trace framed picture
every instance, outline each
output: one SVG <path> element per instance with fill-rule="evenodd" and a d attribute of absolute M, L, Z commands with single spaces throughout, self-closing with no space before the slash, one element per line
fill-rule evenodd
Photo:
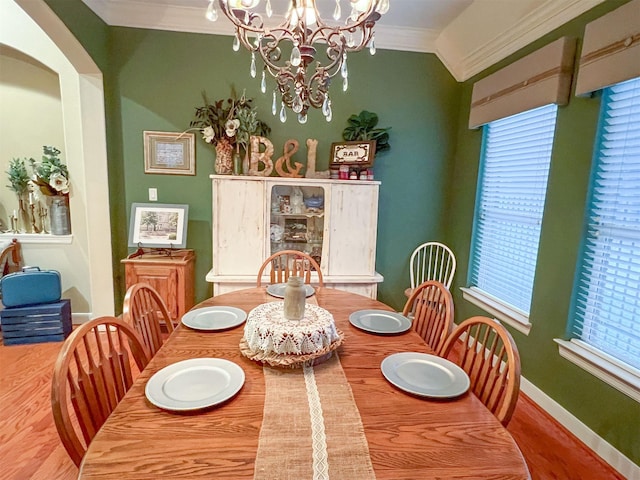
<path fill-rule="evenodd" d="M 376 143 L 374 139 L 370 141 L 352 141 L 331 143 L 331 153 L 330 166 L 337 167 L 342 165 L 362 167 L 371 167 L 374 161 L 375 149 Z"/>
<path fill-rule="evenodd" d="M 172 204 L 159 204 L 133 203 L 131 207 L 131 214 L 128 247 L 176 248 L 186 248 L 187 237 L 188 205 Z"/>
<path fill-rule="evenodd" d="M 150 131 L 144 131 L 144 151 L 145 173 L 156 174 L 195 175 L 195 133 L 177 133 Z"/>

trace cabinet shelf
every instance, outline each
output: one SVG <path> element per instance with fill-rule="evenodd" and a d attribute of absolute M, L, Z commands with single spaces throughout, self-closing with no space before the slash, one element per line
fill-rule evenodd
<path fill-rule="evenodd" d="M 271 215 L 273 217 L 283 217 L 297 219 L 302 219 L 314 217 L 320 218 L 324 217 L 324 212 L 314 213 L 316 212 L 302 213 L 296 214 L 292 213 L 288 213 L 272 212 Z"/>

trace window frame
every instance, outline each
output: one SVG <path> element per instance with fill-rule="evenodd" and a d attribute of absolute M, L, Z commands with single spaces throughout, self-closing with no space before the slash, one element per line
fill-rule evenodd
<path fill-rule="evenodd" d="M 485 179 L 484 175 L 486 166 L 487 145 L 489 133 L 488 128 L 491 122 L 483 127 L 483 137 L 474 211 L 472 240 L 470 245 L 469 268 L 467 283 L 468 287 L 461 287 L 464 299 L 493 315 L 498 319 L 510 325 L 527 336 L 532 326 L 529 320 L 529 313 L 474 284 L 473 280 L 473 264 L 475 255 L 479 254 L 477 250 L 478 222 Z M 551 104 L 540 107 L 536 107 L 522 113 L 530 113 L 536 110 L 548 109 L 553 111 L 554 117 L 552 135 L 550 141 L 540 147 L 550 152 L 546 167 L 546 177 L 544 181 L 544 188 L 545 192 L 541 207 L 542 213 L 539 220 L 538 234 L 535 264 L 536 266 L 539 250 L 539 245 L 550 168 L 554 148 L 557 125 L 558 111 L 557 105 Z M 531 285 L 531 302 L 535 284 L 535 271 L 537 267 L 533 266 L 533 278 Z"/>
<path fill-rule="evenodd" d="M 589 189 L 584 208 L 584 222 L 579 253 L 576 263 L 576 271 L 565 339 L 553 339 L 558 345 L 560 355 L 638 402 L 640 402 L 640 369 L 617 358 L 578 337 L 574 325 L 579 319 L 578 312 L 578 299 L 583 271 L 587 245 L 597 233 L 593 233 L 594 228 L 589 225 L 588 219 L 594 199 L 595 179 L 597 171 L 601 168 L 600 162 L 602 147 L 604 140 L 604 125 L 609 112 L 608 93 L 605 88 L 602 92 L 599 118 L 595 141 L 589 184 Z M 640 82 L 640 77 L 636 80 Z"/>

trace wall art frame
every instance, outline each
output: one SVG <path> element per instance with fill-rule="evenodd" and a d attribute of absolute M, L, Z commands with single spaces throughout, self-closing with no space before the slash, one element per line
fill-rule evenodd
<path fill-rule="evenodd" d="M 195 133 L 180 133 L 153 131 L 143 131 L 144 147 L 144 174 L 195 175 Z"/>
<path fill-rule="evenodd" d="M 141 248 L 145 247 L 154 248 L 186 248 L 187 236 L 188 212 L 190 206 L 186 204 L 131 203 L 131 211 L 128 246 Z"/>
<path fill-rule="evenodd" d="M 344 165 L 354 167 L 367 168 L 373 166 L 375 155 L 376 144 L 375 140 L 365 140 L 361 141 L 355 141 L 335 142 L 331 144 L 331 149 L 330 166 L 335 168 Z"/>

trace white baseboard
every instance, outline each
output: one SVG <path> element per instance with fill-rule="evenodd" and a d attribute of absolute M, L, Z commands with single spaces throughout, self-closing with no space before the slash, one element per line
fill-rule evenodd
<path fill-rule="evenodd" d="M 525 378 L 521 376 L 521 391 L 548 413 L 556 420 L 622 475 L 629 480 L 640 480 L 640 466 L 636 464 L 598 435 L 563 407 L 532 383 Z"/>

